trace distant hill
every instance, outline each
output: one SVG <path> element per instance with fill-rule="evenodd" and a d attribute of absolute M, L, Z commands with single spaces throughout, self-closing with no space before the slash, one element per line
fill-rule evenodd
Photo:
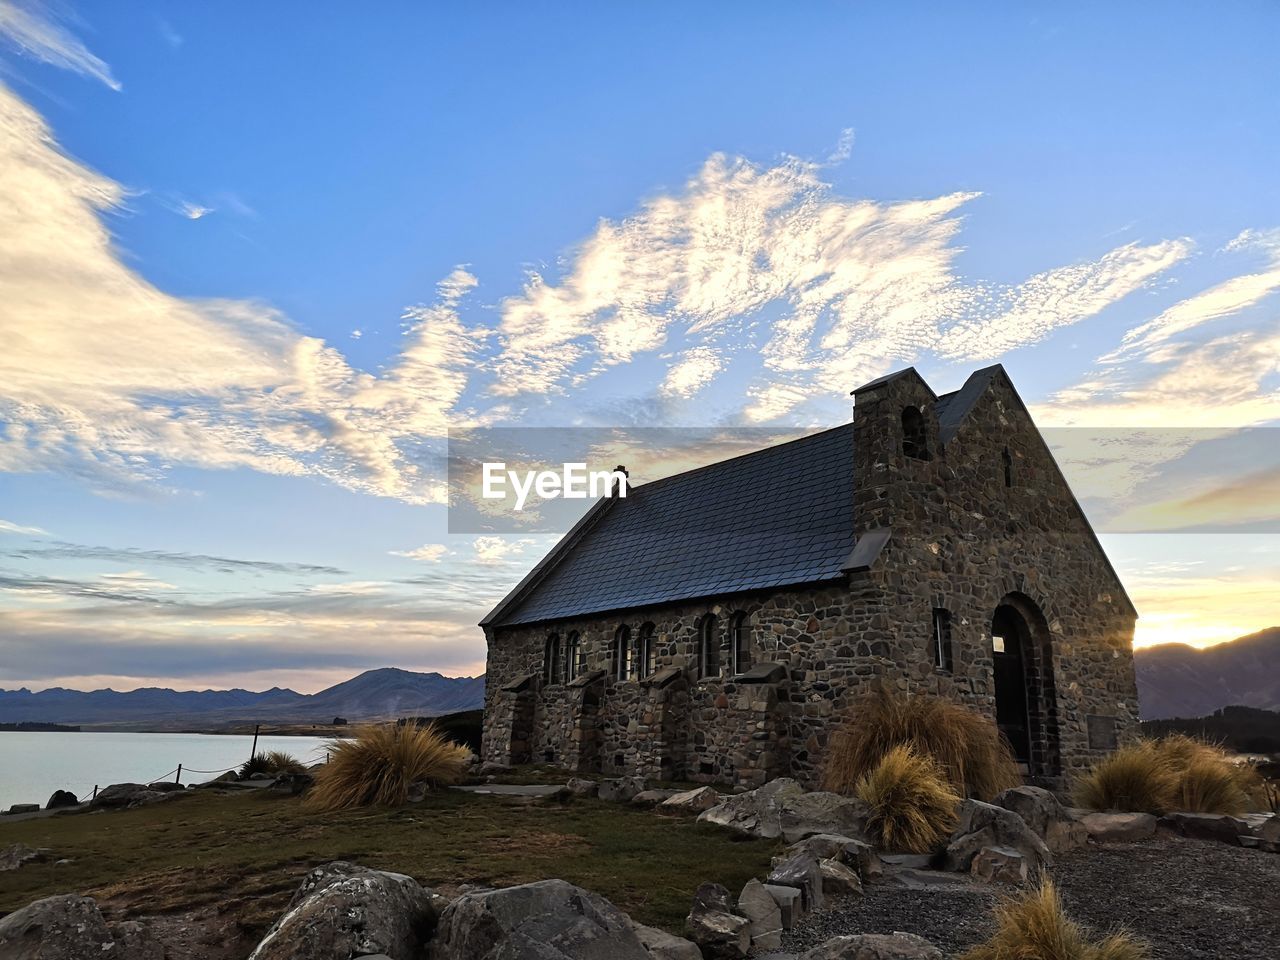
<path fill-rule="evenodd" d="M 34 693 L 26 689 L 0 692 L 0 723 L 51 723 L 138 730 L 212 729 L 256 723 L 285 724 L 327 724 L 339 715 L 350 721 L 437 715 L 478 708 L 483 705 L 484 678 L 450 678 L 437 673 L 418 673 L 392 668 L 371 670 L 311 695 L 280 688 L 257 692 L 240 689 L 224 690 L 180 691 L 164 688 L 145 688 L 124 692 L 110 690 L 82 691 L 54 688 Z"/>
<path fill-rule="evenodd" d="M 1280 627 L 1273 628 L 1200 650 L 1183 644 L 1165 644 L 1135 650 L 1135 661 L 1142 719 L 1189 718 L 1209 715 L 1226 706 L 1239 705 L 1280 711 Z"/>

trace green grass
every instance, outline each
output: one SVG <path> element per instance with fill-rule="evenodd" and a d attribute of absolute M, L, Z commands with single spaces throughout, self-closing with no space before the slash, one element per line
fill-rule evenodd
<path fill-rule="evenodd" d="M 727 832 L 683 817 L 672 817 L 596 800 L 531 802 L 447 791 L 400 810 L 363 809 L 321 814 L 303 809 L 300 799 L 259 793 L 226 797 L 203 792 L 168 803 L 115 813 L 72 815 L 0 825 L 0 848 L 16 842 L 50 848 L 58 858 L 74 858 L 70 865 L 34 864 L 0 875 L 0 916 L 41 897 L 71 892 L 95 896 L 118 916 L 139 916 L 223 904 L 246 933 L 257 937 L 279 915 L 307 868 L 338 858 L 410 875 L 424 884 L 446 890 L 466 882 L 500 886 L 558 877 L 599 893 L 642 922 L 679 932 L 697 885 L 711 879 L 737 891 L 749 878 L 765 874 L 780 843 L 737 839 Z"/>

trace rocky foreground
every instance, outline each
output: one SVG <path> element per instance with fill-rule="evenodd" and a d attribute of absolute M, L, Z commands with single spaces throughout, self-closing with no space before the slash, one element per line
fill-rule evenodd
<path fill-rule="evenodd" d="M 1274 817 L 1237 818 L 1194 814 L 1100 814 L 1068 810 L 1049 792 L 1028 786 L 1003 792 L 992 804 L 964 801 L 955 833 L 934 856 L 895 855 L 876 850 L 866 837 L 866 810 L 857 799 L 803 789 L 792 780 L 776 780 L 752 792 L 726 797 L 707 787 L 681 793 L 650 790 L 642 781 L 571 781 L 558 792 L 561 803 L 588 796 L 697 819 L 744 835 L 776 840 L 780 850 L 770 870 L 734 892 L 713 881 L 698 886 L 681 937 L 638 923 L 607 899 L 562 880 L 546 880 L 498 889 L 468 888 L 441 893 L 408 877 L 337 860 L 311 870 L 266 935 L 253 948 L 249 960 L 348 960 L 355 957 L 430 960 L 740 960 L 749 956 L 810 960 L 942 960 L 989 936 L 995 899 L 1050 874 L 1057 882 L 1070 915 L 1101 932 L 1122 924 L 1149 943 L 1154 960 L 1227 957 L 1263 960 L 1280 954 L 1280 822 Z M 205 960 L 209 953 L 185 946 L 165 917 L 112 923 L 90 898 L 70 895 L 42 899 L 0 920 L 0 957 L 4 960 L 79 960 L 84 957 L 126 957 L 141 960 Z M 39 851 L 12 850 L 13 868 L 39 860 Z"/>

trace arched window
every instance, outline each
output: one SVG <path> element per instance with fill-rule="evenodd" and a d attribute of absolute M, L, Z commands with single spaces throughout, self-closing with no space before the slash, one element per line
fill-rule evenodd
<path fill-rule="evenodd" d="M 1013 485 L 1013 463 L 1011 455 L 1007 447 L 1002 450 L 1002 461 L 1005 487 L 1010 489 Z"/>
<path fill-rule="evenodd" d="M 745 612 L 740 611 L 734 615 L 731 624 L 731 639 L 733 660 L 732 671 L 736 676 L 748 671 L 752 665 L 750 629 L 747 616 Z"/>
<path fill-rule="evenodd" d="M 614 675 L 617 680 L 624 681 L 628 679 L 631 674 L 632 649 L 630 628 L 624 624 L 618 628 L 615 635 L 614 650 Z"/>
<path fill-rule="evenodd" d="M 635 663 L 638 677 L 642 679 L 652 676 L 656 669 L 656 629 L 653 623 L 645 623 L 639 630 Z"/>
<path fill-rule="evenodd" d="M 928 438 L 925 419 L 920 409 L 914 406 L 907 406 L 902 413 L 903 445 L 903 452 L 906 457 L 919 460 L 929 460 Z"/>
<path fill-rule="evenodd" d="M 565 649 L 565 671 L 566 681 L 572 681 L 585 671 L 585 659 L 578 631 L 573 631 L 567 637 Z"/>
<path fill-rule="evenodd" d="M 720 660 L 718 619 L 714 613 L 709 613 L 700 621 L 698 635 L 698 674 L 701 679 L 707 679 L 720 676 Z"/>
<path fill-rule="evenodd" d="M 560 639 L 558 633 L 551 633 L 546 640 L 544 650 L 543 676 L 545 684 L 552 684 L 559 683 L 561 679 L 560 647 Z"/>

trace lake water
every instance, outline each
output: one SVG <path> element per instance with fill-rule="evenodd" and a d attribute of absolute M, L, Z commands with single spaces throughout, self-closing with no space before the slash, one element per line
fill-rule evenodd
<path fill-rule="evenodd" d="M 150 733 L 60 732 L 0 732 L 0 810 L 7 810 L 13 803 L 45 803 L 55 790 L 66 789 L 84 799 L 95 787 L 121 782 L 145 783 L 172 778 L 179 763 L 183 764 L 182 783 L 209 781 L 226 769 L 238 766 L 248 758 L 252 744 L 252 736 Z M 323 759 L 326 740 L 312 737 L 260 736 L 258 742 L 258 751 L 282 750 L 307 763 Z"/>

